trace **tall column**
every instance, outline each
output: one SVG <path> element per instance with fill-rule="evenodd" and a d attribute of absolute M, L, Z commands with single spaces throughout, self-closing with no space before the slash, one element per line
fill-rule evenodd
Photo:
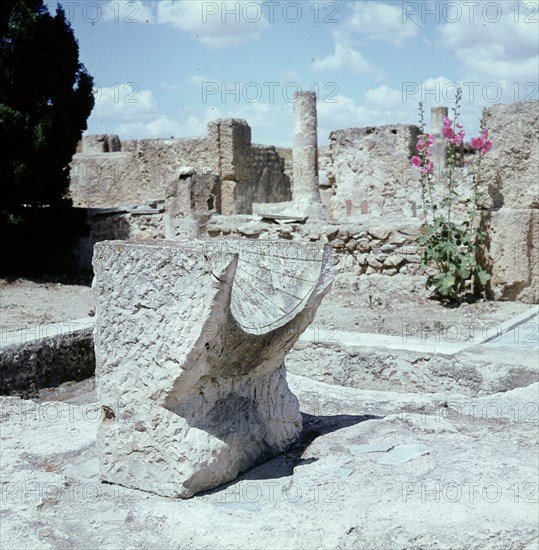
<path fill-rule="evenodd" d="M 447 147 L 445 139 L 442 135 L 443 121 L 444 117 L 448 116 L 448 107 L 431 107 L 431 134 L 433 135 L 435 142 L 432 151 L 432 159 L 436 166 L 445 167 Z"/>
<path fill-rule="evenodd" d="M 293 107 L 294 121 L 293 168 L 293 201 L 294 209 L 300 213 L 315 218 L 321 218 L 322 205 L 319 190 L 318 163 L 317 130 L 316 94 L 312 92 L 296 92 L 294 96 L 294 103 Z"/>

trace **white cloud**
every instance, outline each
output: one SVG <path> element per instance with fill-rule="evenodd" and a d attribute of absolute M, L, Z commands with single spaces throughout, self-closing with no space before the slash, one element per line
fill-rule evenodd
<path fill-rule="evenodd" d="M 415 37 L 418 32 L 417 26 L 411 21 L 407 20 L 403 21 L 403 9 L 400 2 L 395 5 L 373 1 L 355 1 L 351 7 L 351 14 L 346 19 L 343 29 L 348 32 L 360 41 L 382 41 L 399 46 L 408 40 Z"/>
<path fill-rule="evenodd" d="M 160 84 L 160 88 L 162 91 L 169 92 L 178 92 L 182 91 L 183 87 L 179 84 L 169 83 L 162 81 Z"/>
<path fill-rule="evenodd" d="M 512 3 L 510 8 L 504 4 L 492 3 L 491 9 L 486 11 L 479 6 L 470 15 L 468 6 L 463 6 L 463 2 L 452 2 L 456 6 L 460 6 L 463 14 L 457 23 L 447 22 L 440 25 L 439 30 L 442 46 L 454 51 L 461 64 L 462 72 L 479 77 L 477 78 L 526 80 L 537 83 L 537 74 L 539 70 L 539 34 L 537 30 L 537 15 L 530 18 L 529 2 Z"/>
<path fill-rule="evenodd" d="M 321 59 L 315 60 L 313 64 L 313 68 L 318 71 L 337 71 L 341 70 L 351 72 L 355 74 L 374 74 L 379 77 L 383 74 L 377 67 L 366 60 L 361 53 L 336 42 L 333 53 Z"/>
<path fill-rule="evenodd" d="M 395 110 L 402 108 L 403 100 L 403 95 L 401 91 L 392 89 L 386 85 L 382 85 L 375 89 L 370 89 L 365 92 L 365 102 L 368 106 L 386 109 Z"/>
<path fill-rule="evenodd" d="M 290 70 L 284 70 L 281 74 L 282 78 L 284 81 L 293 82 L 298 82 L 298 84 L 300 80 L 300 76 L 296 70 L 292 69 Z"/>
<path fill-rule="evenodd" d="M 187 82 L 192 85 L 200 87 L 201 86 L 205 83 L 216 82 L 215 79 L 211 79 L 202 75 L 193 75 L 187 79 Z"/>
<path fill-rule="evenodd" d="M 218 2 L 209 2 L 205 0 L 160 0 L 157 4 L 157 23 L 170 25 L 193 34 L 203 43 L 212 48 L 219 48 L 236 46 L 258 38 L 264 30 L 268 28 L 268 22 L 263 12 L 262 0 L 226 0 Z"/>
<path fill-rule="evenodd" d="M 401 123 L 410 124 L 416 124 L 417 112 L 417 103 L 403 103 L 400 90 L 396 90 L 384 85 L 374 89 L 370 89 L 366 91 L 362 100 L 341 95 L 336 96 L 337 102 L 333 103 L 320 102 L 317 104 L 319 128 L 320 133 L 325 140 L 331 130 L 342 128 L 372 126 Z"/>
<path fill-rule="evenodd" d="M 91 116 L 97 119 L 103 119 L 107 118 L 118 119 L 127 119 L 131 120 L 149 116 L 157 113 L 157 104 L 155 99 L 151 90 L 139 90 L 137 83 L 116 83 L 108 87 L 102 87 L 94 89 L 95 106 Z"/>

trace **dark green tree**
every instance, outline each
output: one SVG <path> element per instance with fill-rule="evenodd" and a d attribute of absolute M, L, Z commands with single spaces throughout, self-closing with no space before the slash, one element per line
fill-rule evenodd
<path fill-rule="evenodd" d="M 78 44 L 62 7 L 58 4 L 56 14 L 52 15 L 40 0 L 1 0 L 0 7 L 0 180 L 2 184 L 2 218 L 14 220 L 21 211 L 22 205 L 39 206 L 56 206 L 68 204 L 69 164 L 87 124 L 87 120 L 94 106 L 93 79 L 79 60 Z"/>

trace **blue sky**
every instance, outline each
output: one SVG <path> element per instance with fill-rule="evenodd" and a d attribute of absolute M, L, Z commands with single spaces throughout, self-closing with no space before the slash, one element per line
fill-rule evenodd
<path fill-rule="evenodd" d="M 318 93 L 319 144 L 326 144 L 331 129 L 397 123 L 417 123 L 417 101 L 424 100 L 428 111 L 432 105 L 450 105 L 457 83 L 463 87 L 462 116 L 468 139 L 475 135 L 483 106 L 537 98 L 539 63 L 538 2 L 421 1 L 269 1 L 261 0 L 225 1 L 173 0 L 61 1 L 79 42 L 80 58 L 94 77 L 96 104 L 88 123 L 88 133 L 117 133 L 122 138 L 205 136 L 208 121 L 222 117 L 245 118 L 251 126 L 253 142 L 289 147 L 292 142 L 292 98 L 295 90 L 314 90 Z M 45 0 L 51 10 L 57 2 Z"/>

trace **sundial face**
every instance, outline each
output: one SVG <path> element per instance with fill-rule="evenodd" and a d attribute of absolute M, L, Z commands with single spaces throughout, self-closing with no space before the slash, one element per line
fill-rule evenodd
<path fill-rule="evenodd" d="M 243 331 L 252 334 L 262 334 L 283 326 L 297 314 L 309 300 L 320 280 L 327 275 L 331 262 L 330 247 L 322 248 L 319 244 L 272 241 L 213 240 L 215 241 L 177 241 L 178 245 L 187 248 L 204 247 L 204 257 L 210 271 L 230 254 L 238 253 L 238 262 L 233 281 L 231 301 L 231 311 L 234 318 Z"/>

